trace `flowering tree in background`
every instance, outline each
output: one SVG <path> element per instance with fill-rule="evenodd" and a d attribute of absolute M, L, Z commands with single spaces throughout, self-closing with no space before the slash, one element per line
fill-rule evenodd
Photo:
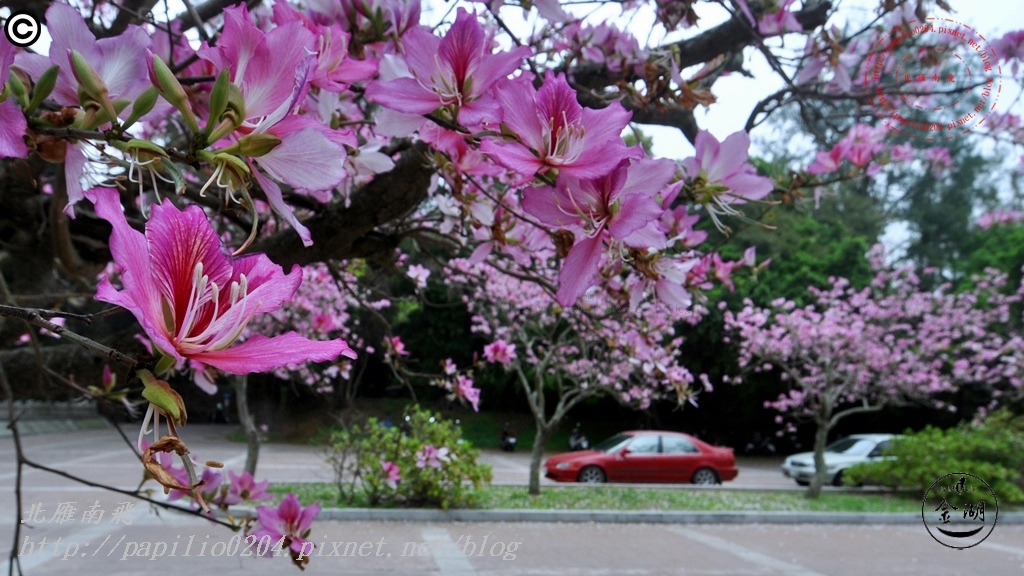
<path fill-rule="evenodd" d="M 655 400 L 668 397 L 681 404 L 694 403 L 698 390 L 709 384 L 705 376 L 700 382 L 682 364 L 677 352 L 683 340 L 675 335 L 675 325 L 680 322 L 696 323 L 702 316 L 702 307 L 674 308 L 655 302 L 646 302 L 633 311 L 599 294 L 585 296 L 575 308 L 563 308 L 557 301 L 557 297 L 536 282 L 512 277 L 489 265 L 455 260 L 449 280 L 468 288 L 464 300 L 473 315 L 473 330 L 493 340 L 484 348 L 484 358 L 512 372 L 525 395 L 534 419 L 536 431 L 531 455 L 529 494 L 539 494 L 541 462 L 546 442 L 572 408 L 587 399 L 602 395 L 611 395 L 625 405 L 646 409 Z M 554 406 L 549 406 L 548 397 L 552 392 L 556 400 Z"/>
<path fill-rule="evenodd" d="M 833 278 L 828 290 L 809 289 L 816 301 L 802 308 L 780 298 L 768 308 L 755 307 L 748 299 L 740 313 L 725 312 L 726 326 L 737 334 L 740 366 L 758 372 L 777 369 L 789 389 L 765 406 L 780 411 L 779 421 L 810 421 L 815 425 L 814 452 L 816 475 L 807 494 L 817 497 L 827 475 L 823 456 L 829 433 L 843 418 L 911 402 L 926 403 L 941 409 L 945 404 L 941 395 L 954 391 L 958 384 L 997 381 L 1008 375 L 999 374 L 1005 341 L 991 332 L 999 321 L 1006 322 L 1013 298 L 1001 295 L 1006 276 L 991 272 L 994 277 L 979 284 L 974 291 L 951 293 L 949 285 L 925 291 L 911 266 L 895 269 L 883 266 L 881 250 L 873 253 L 876 276 L 869 287 L 855 290 L 844 278 Z M 730 380 L 741 384 L 742 375 Z"/>
<path fill-rule="evenodd" d="M 527 4 L 463 3 L 436 22 L 425 18 L 418 0 L 276 2 L 207 0 L 177 15 L 153 13 L 159 3 L 145 0 L 123 2 L 6 0 L 3 6 L 35 16 L 50 30 L 51 45 L 25 51 L 0 38 L 0 174 L 4 263 L 1 341 L 14 345 L 28 331 L 33 347 L 4 352 L 0 383 L 8 399 L 33 395 L 33 389 L 7 381 L 6 366 L 27 382 L 64 381 L 76 395 L 121 402 L 125 389 L 104 385 L 84 367 L 78 345 L 121 365 L 123 385 L 142 394 L 156 438 L 142 453 L 147 471 L 168 490 L 190 490 L 199 503 L 210 476 L 198 473 L 180 432 L 188 410 L 172 383 L 175 375 L 210 391 L 222 375 L 295 369 L 316 387 L 332 374 L 300 366 L 307 361 L 331 363 L 341 373 L 354 356 L 341 309 L 285 321 L 295 332 L 263 335 L 256 327 L 281 326 L 282 308 L 306 282 L 323 280 L 315 265 L 362 260 L 394 264 L 402 247 L 423 256 L 406 274 L 422 288 L 430 270 L 452 270 L 446 259 L 466 258 L 457 270 L 472 287 L 479 327 L 494 335 L 488 357 L 517 369 L 526 391 L 538 397 L 547 377 L 564 392 L 555 416 L 596 387 L 642 405 L 667 390 L 689 400 L 693 378 L 677 356 L 672 324 L 700 318 L 703 293 L 754 258 L 725 262 L 707 238 L 710 225 L 727 235 L 737 223 L 756 223 L 778 192 L 793 197 L 909 159 L 914 149 L 891 149 L 866 99 L 914 95 L 917 109 L 942 90 L 921 82 L 874 87 L 867 73 L 896 27 L 922 19 L 943 0 L 884 0 L 878 8 L 881 27 L 844 23 L 828 0 L 793 2 L 742 0 L 723 2 L 722 22 L 697 30 L 704 2 L 638 2 L 611 6 L 623 23 L 641 13 L 654 16 L 657 34 L 634 35 L 600 15 L 581 18 L 551 0 Z M 750 131 L 786 105 L 823 106 L 839 99 L 858 107 L 852 123 L 833 126 L 831 146 L 814 131 L 821 154 L 773 182 L 749 163 Z M 715 136 L 699 127 L 693 109 L 715 104 L 715 82 L 741 67 L 745 47 L 763 53 L 786 85 L 751 111 L 744 131 Z M 641 123 L 676 127 L 694 144 L 695 154 L 682 162 L 659 160 L 621 135 Z M 268 532 L 284 536 L 298 559 L 316 508 L 290 501 L 260 518 Z M 103 340 L 93 299 L 131 311 L 148 350 Z M 468 376 L 446 366 L 442 386 L 474 406 L 481 400 Z M 989 123 L 1010 146 L 1020 146 L 1019 117 L 1004 113 Z M 1019 35 L 999 39 L 995 65 L 1016 65 L 1021 57 Z M 532 36 L 517 37 L 504 19 L 520 10 L 538 23 Z M 769 36 L 807 35 L 806 49 L 793 59 Z M 532 405 L 541 433 L 556 423 L 538 400 Z M 162 454 L 175 452 L 188 480 L 175 480 Z M 388 335 L 386 351 L 393 360 L 403 356 L 400 335 Z M 508 317 L 510 302 L 534 308 L 536 318 Z M 62 337 L 53 345 L 39 345 L 37 327 Z M 939 169 L 949 163 L 939 151 L 926 158 Z M 18 445 L 18 466 L 33 465 Z M 918 386 L 942 386 L 920 373 Z"/>

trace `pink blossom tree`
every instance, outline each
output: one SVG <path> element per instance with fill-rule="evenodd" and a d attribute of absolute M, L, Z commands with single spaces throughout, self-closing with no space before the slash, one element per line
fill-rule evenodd
<path fill-rule="evenodd" d="M 708 385 L 706 377 L 698 379 L 681 364 L 678 351 L 683 339 L 675 335 L 677 322 L 695 323 L 702 317 L 704 309 L 696 305 L 688 309 L 671 307 L 655 302 L 648 302 L 633 310 L 623 309 L 623 304 L 598 293 L 584 295 L 576 307 L 563 308 L 541 279 L 511 276 L 489 265 L 456 260 L 449 280 L 468 289 L 463 299 L 473 315 L 473 330 L 492 340 L 484 349 L 485 359 L 511 372 L 525 396 L 533 416 L 536 432 L 531 454 L 529 494 L 539 494 L 541 464 L 545 442 L 573 408 L 586 399 L 608 394 L 626 405 L 645 409 L 654 401 L 667 398 L 682 404 L 694 403 L 698 392 Z M 550 404 L 548 395 L 555 397 L 554 405 Z"/>
<path fill-rule="evenodd" d="M 877 275 L 868 287 L 856 289 L 844 278 L 832 278 L 829 290 L 808 289 L 816 301 L 802 308 L 782 298 L 763 309 L 747 300 L 741 312 L 725 312 L 726 327 L 736 333 L 740 367 L 757 372 L 777 370 L 789 389 L 765 406 L 779 411 L 778 422 L 810 421 L 815 426 L 814 457 L 816 473 L 807 495 L 817 497 L 826 477 L 824 451 L 830 431 L 843 419 L 856 414 L 878 411 L 885 407 L 915 402 L 940 407 L 947 406 L 941 397 L 965 383 L 992 380 L 1000 368 L 991 366 L 1005 346 L 1002 340 L 990 333 L 996 321 L 1007 318 L 1009 300 L 998 292 L 999 281 L 982 284 L 978 290 L 954 294 L 948 285 L 925 291 L 912 267 L 892 268 L 883 264 L 884 253 L 877 248 L 872 255 Z M 742 375 L 729 379 L 736 384 L 743 382 Z"/>

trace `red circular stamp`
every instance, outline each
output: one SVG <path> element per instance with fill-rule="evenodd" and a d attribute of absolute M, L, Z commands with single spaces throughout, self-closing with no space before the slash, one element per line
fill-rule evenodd
<path fill-rule="evenodd" d="M 1001 72 L 995 52 L 983 35 L 965 24 L 947 18 L 929 18 L 924 21 L 915 21 L 894 28 L 880 38 L 865 59 L 862 70 L 863 85 L 869 90 L 868 99 L 876 114 L 889 129 L 911 138 L 932 141 L 944 140 L 970 132 L 982 125 L 995 107 L 1002 92 Z"/>

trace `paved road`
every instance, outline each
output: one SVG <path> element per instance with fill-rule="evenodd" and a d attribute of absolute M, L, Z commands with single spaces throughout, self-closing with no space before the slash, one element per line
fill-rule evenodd
<path fill-rule="evenodd" d="M 887 526 L 671 525 L 484 523 L 318 522 L 314 525 L 314 542 L 325 544 L 306 570 L 308 574 L 395 574 L 626 575 L 679 575 L 837 576 L 874 574 L 933 575 L 1024 574 L 1024 525 L 999 525 L 983 544 L 962 552 L 941 547 L 918 525 Z M 123 506 L 130 498 L 90 488 L 40 471 L 29 471 L 25 477 L 22 513 L 37 514 L 37 521 L 25 524 L 18 547 L 27 574 L 131 575 L 158 570 L 173 574 L 201 571 L 219 576 L 296 573 L 285 558 L 242 557 L 246 546 L 227 531 L 191 517 L 165 512 L 157 514 L 144 505 Z M 139 465 L 109 431 L 89 431 L 72 434 L 25 437 L 33 459 L 132 490 L 139 479 Z M 259 475 L 277 481 L 330 480 L 318 449 L 270 445 L 262 453 Z M 224 440 L 224 427 L 189 426 L 186 438 L 201 459 L 218 459 L 236 467 L 244 459 L 244 447 Z M 767 483 L 790 486 L 777 472 L 777 461 L 741 462 L 741 478 L 732 485 Z M 523 483 L 527 464 L 525 454 L 489 454 L 485 457 L 495 466 L 496 480 Z M 0 492 L 0 556 L 10 547 L 17 507 L 9 490 Z M 12 445 L 6 440 L 0 444 L 0 482 L 13 484 Z M 61 503 L 76 507 L 69 522 L 50 521 Z M 89 508 L 104 514 L 93 523 L 82 520 Z"/>
<path fill-rule="evenodd" d="M 1024 526 L 999 526 L 981 545 L 961 552 L 941 547 L 920 526 L 866 526 L 666 525 L 484 523 L 318 522 L 313 527 L 323 556 L 313 557 L 304 574 L 319 575 L 336 574 L 459 575 L 493 574 L 535 576 L 574 575 L 598 576 L 693 575 L 807 576 L 922 575 L 967 576 L 1024 574 Z M 229 533 L 180 516 L 157 516 L 139 511 L 130 527 L 104 523 L 88 527 L 38 528 L 27 533 L 21 545 L 23 567 L 28 575 L 68 573 L 85 576 L 126 576 L 152 572 L 186 574 L 192 571 L 220 575 L 298 574 L 286 558 L 243 557 L 245 546 L 231 545 Z"/>

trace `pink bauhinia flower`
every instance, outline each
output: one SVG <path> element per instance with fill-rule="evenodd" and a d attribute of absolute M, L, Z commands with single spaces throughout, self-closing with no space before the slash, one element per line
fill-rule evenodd
<path fill-rule="evenodd" d="M 256 529 L 251 534 L 257 541 L 264 536 L 268 537 L 270 542 L 277 542 L 284 538 L 286 544 L 295 555 L 301 553 L 308 557 L 314 548 L 313 543 L 307 540 L 312 522 L 320 511 L 320 506 L 314 503 L 303 509 L 294 493 L 289 493 L 282 501 L 276 509 L 268 506 L 261 506 L 257 508 L 257 515 L 258 523 Z M 265 556 L 272 552 L 268 549 Z"/>
<path fill-rule="evenodd" d="M 418 264 L 409 267 L 407 274 L 416 284 L 418 288 L 425 288 L 427 285 L 427 280 L 431 274 L 430 270 L 423 266 Z"/>
<path fill-rule="evenodd" d="M 287 275 L 262 253 L 235 258 L 228 254 L 202 209 L 193 204 L 180 211 L 168 200 L 154 207 L 144 235 L 130 227 L 122 211 L 118 191 L 96 187 L 85 194 L 95 205 L 96 214 L 113 225 L 110 247 L 114 260 L 122 270 L 123 290 L 117 291 L 105 276 L 97 288 L 97 299 L 124 307 L 134 314 L 151 342 L 161 353 L 174 359 L 179 368 L 189 359 L 191 367 L 208 365 L 232 374 L 270 371 L 283 365 L 314 361 L 331 361 L 341 355 L 354 359 L 356 355 L 343 340 L 312 341 L 293 332 L 274 337 L 256 335 L 239 344 L 238 340 L 247 323 L 255 316 L 276 310 L 294 295 L 301 281 L 301 271 L 297 265 Z"/>
<path fill-rule="evenodd" d="M 800 32 L 803 28 L 797 20 L 795 14 L 788 8 L 793 4 L 794 0 L 783 0 L 774 12 L 769 12 L 762 16 L 758 23 L 758 29 L 761 34 L 765 36 L 771 36 L 783 34 L 787 32 Z"/>
<path fill-rule="evenodd" d="M 925 150 L 925 158 L 929 164 L 933 175 L 937 178 L 952 165 L 952 159 L 948 149 L 944 147 L 933 147 Z"/>
<path fill-rule="evenodd" d="M 497 97 L 502 109 L 504 128 L 519 138 L 512 141 L 490 139 L 483 141 L 480 148 L 499 164 L 524 176 L 527 181 L 537 173 L 557 168 L 558 173 L 578 178 L 594 178 L 608 173 L 625 158 L 639 157 L 639 152 L 627 149 L 620 135 L 632 115 L 616 102 L 601 110 L 583 108 L 577 101 L 575 92 L 568 84 L 564 75 L 553 76 L 549 73 L 539 91 L 526 81 L 511 81 L 496 88 Z"/>
<path fill-rule="evenodd" d="M 63 106 L 79 106 L 79 83 L 69 58 L 69 51 L 77 51 L 97 74 L 107 91 L 107 96 L 112 100 L 123 98 L 132 101 L 150 86 L 145 59 L 140 57 L 150 45 L 149 35 L 140 27 L 131 25 L 122 33 L 109 38 L 96 39 L 78 10 L 65 3 L 53 3 L 46 11 L 46 24 L 53 40 L 49 48 L 48 57 L 25 51 L 16 57 L 16 65 L 27 72 L 32 78 L 37 78 L 50 67 L 57 65 L 60 70 L 51 98 Z"/>
<path fill-rule="evenodd" d="M 264 500 L 271 498 L 266 490 L 269 485 L 269 480 L 257 483 L 248 471 L 243 471 L 241 475 L 236 475 L 233 471 L 229 471 L 230 486 L 224 499 L 226 504 L 231 505 L 239 503 L 243 501 Z"/>
<path fill-rule="evenodd" d="M 454 390 L 454 394 L 455 399 L 464 399 L 470 403 L 474 411 L 478 412 L 481 393 L 479 389 L 474 387 L 474 383 L 472 379 L 460 373 L 455 379 Z"/>
<path fill-rule="evenodd" d="M 821 151 L 817 152 L 815 160 L 807 169 L 808 173 L 816 175 L 834 173 L 841 167 L 844 152 L 843 148 L 839 146 L 835 146 L 828 152 Z"/>
<path fill-rule="evenodd" d="M 749 136 L 745 131 L 739 131 L 729 136 L 721 143 L 707 131 L 701 131 L 695 141 L 696 155 L 684 160 L 682 164 L 689 178 L 702 178 L 710 187 L 705 204 L 717 227 L 723 228 L 717 215 L 736 215 L 740 212 L 731 206 L 743 204 L 750 200 L 761 200 L 773 190 L 774 184 L 770 178 L 760 176 L 748 162 Z M 719 186 L 726 190 L 713 190 Z"/>
<path fill-rule="evenodd" d="M 408 356 L 409 354 L 400 336 L 394 336 L 385 339 L 385 344 L 389 353 L 393 353 L 398 356 Z"/>
<path fill-rule="evenodd" d="M 465 125 L 478 124 L 487 117 L 499 121 L 501 112 L 496 101 L 489 93 L 495 83 L 513 72 L 532 53 L 528 47 L 518 47 L 508 52 L 490 53 L 490 43 L 476 16 L 460 8 L 455 22 L 442 39 L 435 36 L 427 28 L 417 27 L 409 30 L 403 38 L 408 75 L 384 81 L 371 82 L 366 89 L 367 98 L 393 110 L 414 114 L 426 114 L 442 107 L 450 108 L 459 122 Z"/>
<path fill-rule="evenodd" d="M 586 291 L 599 271 L 605 246 L 615 240 L 621 241 L 628 246 L 662 248 L 666 245 L 664 234 L 659 232 L 656 221 L 664 211 L 654 197 L 667 183 L 675 171 L 674 163 L 645 161 L 630 165 L 629 161 L 621 161 L 608 175 L 588 180 L 578 180 L 569 176 L 559 178 L 556 188 L 531 188 L 524 191 L 523 209 L 546 224 L 568 228 L 578 232 L 581 238 L 570 249 L 559 275 L 558 302 L 564 306 L 570 306 Z"/>
<path fill-rule="evenodd" d="M 200 57 L 214 64 L 216 70 L 229 69 L 231 82 L 238 87 L 245 106 L 245 119 L 231 136 L 236 139 L 249 134 L 265 133 L 280 138 L 280 143 L 253 161 L 275 179 L 314 197 L 339 185 L 346 175 L 344 164 L 346 154 L 345 143 L 354 146 L 358 144 L 351 133 L 335 131 L 317 122 L 307 115 L 295 115 L 294 111 L 307 95 L 317 64 L 317 55 L 310 50 L 318 41 L 300 20 L 289 21 L 265 33 L 252 23 L 244 5 L 225 10 L 224 31 L 214 48 L 204 44 L 197 53 Z M 253 169 L 253 176 L 264 191 L 272 208 L 297 231 L 306 247 L 313 243 L 309 231 L 299 223 L 290 207 L 284 203 L 280 187 L 272 180 Z M 216 171 L 210 181 L 232 185 L 231 179 L 216 178 Z"/>
<path fill-rule="evenodd" d="M 315 22 L 291 6 L 283 2 L 276 2 L 273 7 L 274 21 L 279 27 L 291 22 L 301 22 L 316 38 L 317 63 L 312 80 L 313 85 L 331 92 L 342 92 L 352 83 L 368 80 L 376 74 L 378 63 L 373 58 L 359 59 L 352 58 L 349 53 L 349 45 L 350 35 L 338 24 L 323 25 Z"/>
<path fill-rule="evenodd" d="M 0 158 L 7 157 L 27 157 L 28 150 L 24 140 L 27 123 L 23 113 L 19 106 L 12 98 L 0 102 Z M 4 37 L 0 37 L 0 89 L 5 84 L 9 75 L 9 67 L 13 63 L 15 55 L 15 47 Z"/>
<path fill-rule="evenodd" d="M 446 358 L 442 365 L 444 373 L 450 376 L 456 374 L 458 369 L 454 361 L 450 358 Z"/>
<path fill-rule="evenodd" d="M 97 40 L 77 10 L 66 3 L 53 3 L 46 11 L 46 24 L 53 40 L 49 48 L 49 57 L 24 51 L 17 55 L 15 64 L 34 78 L 38 78 L 49 68 L 56 65 L 60 70 L 51 98 L 59 104 L 66 106 L 78 106 L 80 85 L 71 63 L 70 54 L 75 50 L 95 73 L 107 99 L 112 102 L 118 99 L 134 100 L 150 86 L 145 59 L 140 57 L 150 45 L 149 35 L 141 28 L 133 25 L 117 36 Z M 80 181 L 87 161 L 84 150 L 80 145 L 68 144 L 64 166 L 68 203 L 64 210 L 68 216 L 74 217 L 73 206 L 83 198 L 83 189 Z"/>
<path fill-rule="evenodd" d="M 433 444 L 427 444 L 421 450 L 416 453 L 416 467 L 423 468 L 429 466 L 436 469 L 440 469 L 443 463 L 447 463 L 450 461 L 449 450 L 443 447 L 438 449 Z"/>
<path fill-rule="evenodd" d="M 484 347 L 484 356 L 488 362 L 499 363 L 504 365 L 508 364 L 517 357 L 515 344 L 511 344 L 502 339 L 498 339 Z"/>
<path fill-rule="evenodd" d="M 992 47 L 998 56 L 1001 62 L 1012 62 L 1011 73 L 1016 76 L 1018 73 L 1019 65 L 1024 62 L 1024 29 L 1010 32 L 998 39 L 992 42 Z"/>
<path fill-rule="evenodd" d="M 401 482 L 400 467 L 396 464 L 390 461 L 381 461 L 381 465 L 386 478 L 385 482 L 392 490 L 397 489 L 398 483 Z"/>

